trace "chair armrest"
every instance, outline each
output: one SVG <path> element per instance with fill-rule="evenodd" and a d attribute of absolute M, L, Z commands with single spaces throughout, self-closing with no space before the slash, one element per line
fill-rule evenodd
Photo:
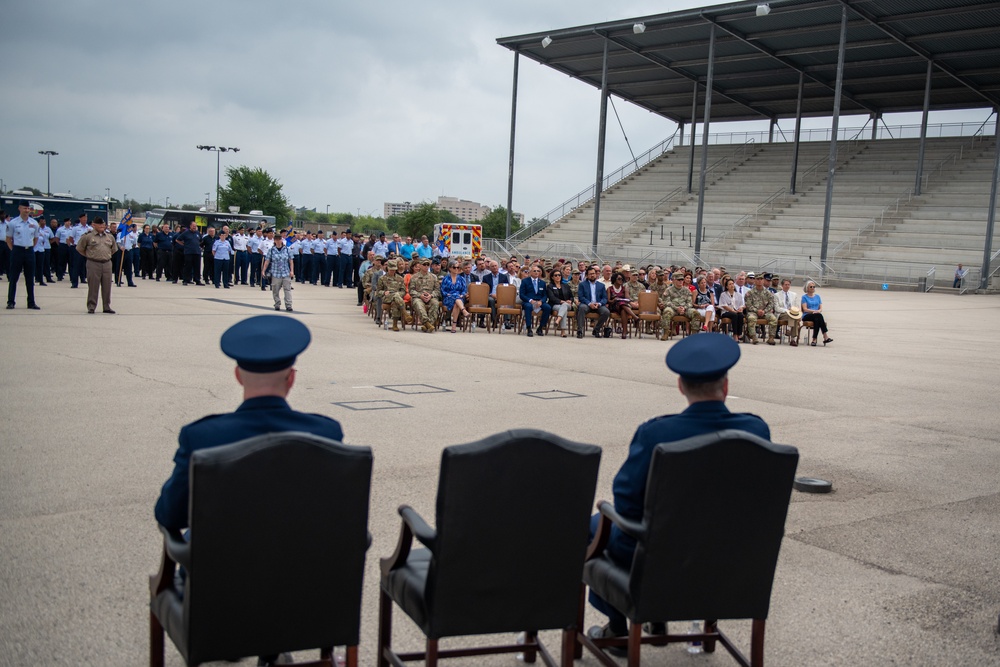
<path fill-rule="evenodd" d="M 630 520 L 623 517 L 615 510 L 612 504 L 607 501 L 601 501 L 598 505 L 598 509 L 601 514 L 611 520 L 623 532 L 638 541 L 646 540 L 646 528 L 641 523 Z"/>
<path fill-rule="evenodd" d="M 155 597 L 160 593 L 174 585 L 174 573 L 178 563 L 187 568 L 190 562 L 190 545 L 184 539 L 179 531 L 159 526 L 160 531 L 164 536 L 164 546 L 161 557 L 161 563 L 158 573 L 150 577 L 149 581 L 151 597 Z"/>
<path fill-rule="evenodd" d="M 408 525 L 412 532 L 414 537 L 430 550 L 434 551 L 436 540 L 436 531 L 428 525 L 422 517 L 411 506 L 404 505 L 399 508 L 399 512 L 404 522 Z"/>
<path fill-rule="evenodd" d="M 159 528 L 164 537 L 164 547 L 166 552 L 173 561 L 185 568 L 190 569 L 190 543 L 186 541 L 179 530 L 166 528 L 161 525 Z"/>
<path fill-rule="evenodd" d="M 414 537 L 433 551 L 433 545 L 436 539 L 436 533 L 422 518 L 417 512 L 407 505 L 400 505 L 399 512 L 403 520 L 401 526 L 400 535 L 395 552 L 390 557 L 381 559 L 380 566 L 382 576 L 388 576 L 392 570 L 403 565 L 406 561 L 412 546 L 412 541 Z"/>

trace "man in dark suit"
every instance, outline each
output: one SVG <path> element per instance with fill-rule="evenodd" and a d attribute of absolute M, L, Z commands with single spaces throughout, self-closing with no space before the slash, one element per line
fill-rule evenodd
<path fill-rule="evenodd" d="M 634 435 L 626 459 L 613 481 L 614 507 L 623 517 L 638 522 L 642 521 L 647 478 L 653 452 L 658 444 L 728 429 L 744 430 L 769 441 L 770 429 L 761 417 L 748 413 L 732 413 L 726 408 L 725 401 L 728 394 L 728 371 L 740 358 L 740 346 L 725 334 L 709 333 L 686 337 L 672 347 L 666 356 L 666 366 L 679 375 L 678 388 L 687 400 L 689 407 L 679 414 L 659 416 L 640 425 Z M 608 615 L 609 624 L 592 627 L 588 633 L 593 637 L 625 636 L 628 632 L 626 617 L 604 600 L 591 593 L 590 602 L 598 610 Z M 613 526 L 606 552 L 616 561 L 626 566 L 631 563 L 636 542 Z M 594 515 L 591 525 L 592 537 L 598 524 L 599 515 Z M 662 634 L 666 630 L 662 624 L 654 624 L 653 632 Z M 611 649 L 606 649 L 613 654 L 625 655 Z"/>
<path fill-rule="evenodd" d="M 508 273 L 499 273 L 499 265 L 497 261 L 491 259 L 490 264 L 490 270 L 483 278 L 483 283 L 489 285 L 490 291 L 488 302 L 492 312 L 492 320 L 495 325 L 497 320 L 496 299 L 496 289 L 498 284 L 510 284 Z"/>
<path fill-rule="evenodd" d="M 586 324 L 586 317 L 588 313 L 598 313 L 598 318 L 594 326 L 592 335 L 596 338 L 600 337 L 600 333 L 610 317 L 610 311 L 608 307 L 607 292 L 605 286 L 597 280 L 597 269 L 594 265 L 586 270 L 586 279 L 579 284 L 578 291 L 579 306 L 577 310 L 577 339 L 583 338 L 583 334 Z"/>
<path fill-rule="evenodd" d="M 522 280 L 520 285 L 519 294 L 522 304 L 528 337 L 533 337 L 532 326 L 534 313 L 541 311 L 541 316 L 536 333 L 543 337 L 551 311 L 551 307 L 548 301 L 545 284 L 541 277 L 541 268 L 536 265 L 531 268 L 530 277 Z"/>
<path fill-rule="evenodd" d="M 180 530 L 188 527 L 189 464 L 192 453 L 196 450 L 228 444 L 261 434 L 291 431 L 302 431 L 339 441 L 343 441 L 343 433 L 339 422 L 321 415 L 296 412 L 290 408 L 286 398 L 294 383 L 296 372 L 293 366 L 297 356 L 310 344 L 310 334 L 306 326 L 294 318 L 275 315 L 263 315 L 247 319 L 232 326 L 222 336 L 221 347 L 224 354 L 236 360 L 235 378 L 244 388 L 244 401 L 234 413 L 207 416 L 182 428 L 179 435 L 179 446 L 174 458 L 174 471 L 164 485 L 155 507 L 155 518 L 163 527 Z"/>

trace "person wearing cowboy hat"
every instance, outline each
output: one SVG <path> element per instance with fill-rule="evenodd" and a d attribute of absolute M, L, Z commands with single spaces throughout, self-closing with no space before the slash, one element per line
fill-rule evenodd
<path fill-rule="evenodd" d="M 781 283 L 781 290 L 775 294 L 775 311 L 778 317 L 778 326 L 784 324 L 789 332 L 790 346 L 798 346 L 799 329 L 801 325 L 801 311 L 796 293 L 790 290 L 792 280 L 785 278 Z"/>

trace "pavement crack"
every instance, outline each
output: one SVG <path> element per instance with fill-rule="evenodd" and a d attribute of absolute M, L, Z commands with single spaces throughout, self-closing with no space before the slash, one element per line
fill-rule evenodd
<path fill-rule="evenodd" d="M 142 380 L 153 382 L 173 388 L 204 391 L 217 400 L 224 400 L 224 397 L 219 395 L 213 390 L 209 388 L 174 383 L 169 381 L 154 377 L 147 376 L 137 372 L 133 367 L 127 364 L 118 362 L 102 360 L 71 355 L 63 352 L 56 352 L 57 356 L 87 363 L 95 363 L 116 368 L 120 368 L 132 376 Z"/>

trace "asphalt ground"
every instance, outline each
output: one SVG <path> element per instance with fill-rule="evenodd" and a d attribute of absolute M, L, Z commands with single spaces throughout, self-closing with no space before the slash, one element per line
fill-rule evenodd
<path fill-rule="evenodd" d="M 799 474 L 830 479 L 836 489 L 829 496 L 793 493 L 767 627 L 766 656 L 768 665 L 1000 665 L 1000 454 L 997 411 L 1000 297 L 821 289 L 834 343 L 827 347 L 743 346 L 743 358 L 731 373 L 729 408 L 759 414 L 771 425 L 773 440 L 800 448 Z M 210 413 L 230 411 L 242 401 L 231 361 L 218 350 L 221 332 L 244 317 L 271 312 L 271 295 L 246 286 L 227 290 L 141 281 L 136 289 L 114 289 L 115 315 L 85 314 L 86 288 L 71 290 L 67 281 L 35 289 L 42 311 L 26 311 L 22 285 L 16 310 L 0 315 L 0 370 L 4 399 L 0 453 L 0 665 L 139 665 L 148 662 L 148 576 L 156 570 L 161 544 L 151 510 L 170 468 L 179 426 Z M 432 523 L 441 448 L 514 427 L 539 428 L 604 448 L 597 498 L 611 498 L 611 484 L 636 426 L 652 416 L 683 410 L 684 402 L 663 359 L 671 344 L 648 337 L 623 341 L 546 337 L 382 331 L 357 309 L 354 290 L 296 285 L 294 315 L 310 327 L 314 342 L 299 359 L 292 407 L 338 418 L 350 443 L 372 446 L 375 458 L 370 524 L 374 539 L 367 562 L 362 619 L 361 663 L 375 664 L 378 559 L 392 553 L 399 532 L 398 504 L 410 503 Z M 725 652 L 694 657 L 677 645 L 643 651 L 646 665 L 734 665 Z M 397 611 L 394 644 L 412 650 L 423 646 L 419 631 Z M 514 656 L 451 660 L 452 665 L 515 665 Z M 721 623 L 746 647 L 748 621 Z M 168 641 L 167 665 L 183 664 Z M 557 635 L 542 633 L 555 651 Z M 603 620 L 589 610 L 588 625 Z"/>

